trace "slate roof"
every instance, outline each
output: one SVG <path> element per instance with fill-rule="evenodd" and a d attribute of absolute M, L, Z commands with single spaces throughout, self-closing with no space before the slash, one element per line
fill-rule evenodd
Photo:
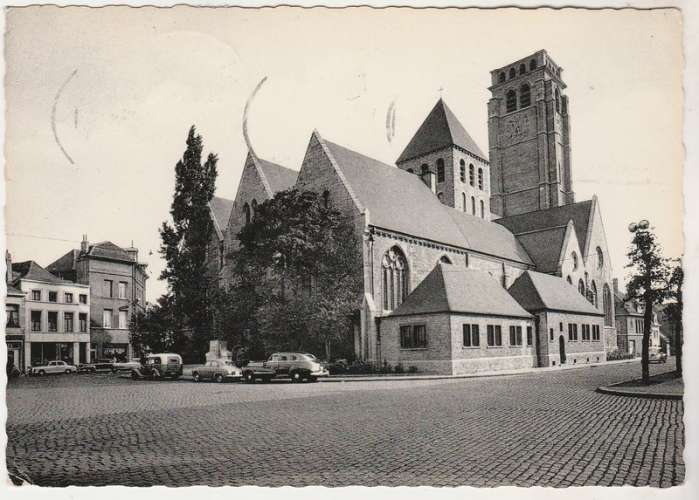
<path fill-rule="evenodd" d="M 492 315 L 497 316 L 530 318 L 532 316 L 520 306 L 501 285 L 498 281 L 485 271 L 460 268 L 449 264 L 439 263 L 427 276 L 390 315 L 395 316 L 417 315 L 431 313 L 462 313 L 486 316 Z"/>
<path fill-rule="evenodd" d="M 441 203 L 428 187 L 415 175 L 320 138 L 339 168 L 362 209 L 367 207 L 371 225 L 457 247 L 469 249 L 527 264 L 533 264 L 523 247 L 509 231 L 504 227 L 454 209 Z"/>
<path fill-rule="evenodd" d="M 592 206 L 595 201 L 595 196 L 593 199 L 557 207 L 501 218 L 493 221 L 506 227 L 517 236 L 532 231 L 563 226 L 573 219 L 577 238 L 583 251 L 586 247 L 588 228 L 591 222 Z M 541 235 L 545 237 L 556 237 L 555 233 Z"/>
<path fill-rule="evenodd" d="M 80 251 L 76 249 L 72 249 L 64 255 L 52 263 L 48 265 L 46 269 L 50 272 L 55 273 L 66 273 L 74 271 L 76 268 L 76 264 L 78 256 Z"/>
<path fill-rule="evenodd" d="M 25 262 L 12 263 L 13 276 L 17 273 L 14 283 L 20 279 L 25 279 L 43 282 L 59 284 L 67 284 L 72 282 L 63 280 L 54 275 L 35 262 L 33 261 L 23 261 Z"/>
<path fill-rule="evenodd" d="M 603 312 L 597 309 L 578 292 L 576 287 L 572 286 L 560 277 L 533 271 L 526 271 L 520 275 L 510 287 L 509 292 L 520 305 L 528 311 L 533 312 L 544 310 L 550 310 L 589 315 L 604 316 Z"/>
<path fill-rule="evenodd" d="M 551 228 L 524 233 L 517 236 L 517 240 L 520 242 L 536 265 L 536 270 L 545 273 L 553 273 L 557 271 L 562 247 L 564 242 L 567 226 L 557 226 Z"/>
<path fill-rule="evenodd" d="M 87 254 L 92 257 L 131 262 L 134 261 L 130 255 L 124 249 L 109 241 L 105 241 L 98 243 L 89 246 Z"/>
<path fill-rule="evenodd" d="M 296 182 L 298 175 L 298 171 L 293 170 L 263 159 L 257 158 L 257 164 L 268 182 L 273 194 L 293 187 Z"/>
<path fill-rule="evenodd" d="M 485 160 L 487 159 L 485 155 L 468 133 L 441 97 L 412 138 L 395 163 L 399 163 L 454 145 L 458 146 Z"/>
<path fill-rule="evenodd" d="M 214 196 L 209 203 L 210 210 L 212 215 L 212 219 L 220 237 L 221 237 L 226 230 L 231 212 L 235 201 L 224 198 Z"/>

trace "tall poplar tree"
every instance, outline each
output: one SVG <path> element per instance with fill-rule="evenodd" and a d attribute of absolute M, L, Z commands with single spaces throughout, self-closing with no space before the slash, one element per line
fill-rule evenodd
<path fill-rule="evenodd" d="M 160 279 L 167 280 L 169 291 L 172 295 L 173 319 L 180 336 L 185 331 L 191 332 L 191 352 L 183 352 L 185 356 L 193 360 L 201 360 L 206 349 L 206 344 L 210 334 L 211 315 L 207 299 L 206 252 L 210 233 L 213 229 L 208 204 L 214 195 L 217 172 L 217 156 L 211 152 L 202 164 L 203 140 L 193 125 L 189 131 L 183 156 L 176 164 L 175 169 L 176 180 L 173 200 L 170 211 L 172 223 L 163 222 L 160 232 L 162 241 L 160 252 L 166 261 L 166 267 L 161 274 Z"/>

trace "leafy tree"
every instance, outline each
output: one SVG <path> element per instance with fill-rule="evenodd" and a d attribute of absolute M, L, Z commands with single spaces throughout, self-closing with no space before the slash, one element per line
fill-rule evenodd
<path fill-rule="evenodd" d="M 682 293 L 684 274 L 681 261 L 673 269 L 669 281 L 669 297 L 672 301 L 665 306 L 669 321 L 675 324 L 675 334 L 674 338 L 675 348 L 676 364 L 675 377 L 682 377 L 683 324 L 683 291 Z"/>
<path fill-rule="evenodd" d="M 135 355 L 139 356 L 149 352 L 164 352 L 173 351 L 182 352 L 187 348 L 188 339 L 181 332 L 174 329 L 172 317 L 173 300 L 171 295 L 164 295 L 158 299 L 157 304 L 148 304 L 146 310 L 138 312 L 132 316 L 129 327 Z"/>
<path fill-rule="evenodd" d="M 351 222 L 337 211 L 325 206 L 316 193 L 292 189 L 277 193 L 275 197 L 259 205 L 253 220 L 242 229 L 238 236 L 240 247 L 232 255 L 238 293 L 245 290 L 247 312 L 242 313 L 249 331 L 254 331 L 267 350 L 285 349 L 292 350 L 306 350 L 331 356 L 331 345 L 345 353 L 351 350 L 352 341 L 351 318 L 360 305 L 362 285 L 362 263 L 354 227 Z"/>
<path fill-rule="evenodd" d="M 160 279 L 167 280 L 169 292 L 172 296 L 174 329 L 191 332 L 192 340 L 191 359 L 201 359 L 206 349 L 206 343 L 210 335 L 210 312 L 207 299 L 206 252 L 210 233 L 213 229 L 209 213 L 208 203 L 213 197 L 217 172 L 217 155 L 209 154 L 206 161 L 202 164 L 203 139 L 192 125 L 187 138 L 186 149 L 181 160 L 177 162 L 175 169 L 176 180 L 173 200 L 170 212 L 173 223 L 163 222 L 160 232 L 162 241 L 160 252 L 166 260 L 166 267 L 161 274 Z"/>
<path fill-rule="evenodd" d="M 649 355 L 650 333 L 652 322 L 653 306 L 661 304 L 668 296 L 669 290 L 668 281 L 670 272 L 667 260 L 662 255 L 662 250 L 655 235 L 645 222 L 633 228 L 634 236 L 627 256 L 630 262 L 625 266 L 634 270 L 627 288 L 626 300 L 634 300 L 641 301 L 644 305 L 644 322 L 642 342 L 642 381 L 645 385 L 650 383 L 649 374 Z"/>

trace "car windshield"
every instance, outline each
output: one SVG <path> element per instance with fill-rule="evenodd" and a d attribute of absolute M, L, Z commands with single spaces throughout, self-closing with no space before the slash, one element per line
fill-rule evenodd
<path fill-rule="evenodd" d="M 305 353 L 304 355 L 306 358 L 307 359 L 314 361 L 317 359 L 313 354 Z"/>
<path fill-rule="evenodd" d="M 227 361 L 223 361 L 222 364 L 226 366 L 236 366 L 234 365 L 236 364 L 229 360 L 225 360 Z"/>

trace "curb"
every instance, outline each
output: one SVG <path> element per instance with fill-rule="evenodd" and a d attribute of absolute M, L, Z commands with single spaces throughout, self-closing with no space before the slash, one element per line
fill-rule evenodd
<path fill-rule="evenodd" d="M 662 392 L 635 392 L 621 389 L 616 387 L 627 382 L 626 380 L 618 383 L 607 386 L 601 386 L 596 389 L 596 392 L 609 395 L 647 399 L 676 400 L 683 400 L 684 394 L 677 394 Z"/>

